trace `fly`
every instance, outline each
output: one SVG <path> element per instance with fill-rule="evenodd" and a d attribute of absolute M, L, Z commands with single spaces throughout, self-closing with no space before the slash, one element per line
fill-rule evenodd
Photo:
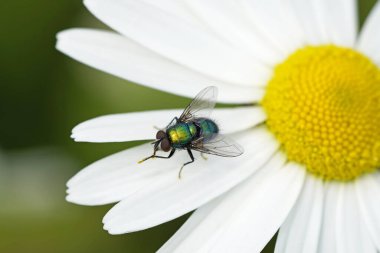
<path fill-rule="evenodd" d="M 172 157 L 177 150 L 187 150 L 191 160 L 183 164 L 177 177 L 181 178 L 181 174 L 183 167 L 195 161 L 192 150 L 201 152 L 201 155 L 207 154 L 225 157 L 237 157 L 243 153 L 243 148 L 233 140 L 224 135 L 220 134 L 218 125 L 212 120 L 209 117 L 215 105 L 217 96 L 217 87 L 211 86 L 202 90 L 185 109 L 178 119 L 176 116 L 167 126 L 166 128 L 157 132 L 156 139 L 152 144 L 154 144 L 154 150 L 152 155 L 138 162 L 141 163 L 151 158 L 159 158 L 168 159 Z M 159 156 L 155 153 L 160 149 L 165 152 L 170 152 L 168 156 Z"/>

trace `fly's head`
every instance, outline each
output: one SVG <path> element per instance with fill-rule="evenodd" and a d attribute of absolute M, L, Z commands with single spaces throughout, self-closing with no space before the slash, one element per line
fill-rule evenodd
<path fill-rule="evenodd" d="M 158 139 L 153 143 L 155 144 L 154 149 L 155 147 L 155 151 L 157 151 L 159 146 L 160 146 L 161 150 L 165 152 L 166 152 L 170 151 L 172 147 L 171 146 L 170 142 L 167 135 L 165 131 L 161 130 L 159 130 L 156 135 L 156 139 Z"/>

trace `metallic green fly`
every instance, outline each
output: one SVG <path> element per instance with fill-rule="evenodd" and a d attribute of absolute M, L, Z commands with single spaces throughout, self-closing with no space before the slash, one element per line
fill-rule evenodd
<path fill-rule="evenodd" d="M 211 86 L 202 90 L 185 109 L 179 118 L 175 117 L 168 125 L 165 129 L 158 131 L 156 135 L 156 141 L 153 142 L 154 146 L 154 151 L 152 155 L 140 161 L 141 163 L 151 158 L 159 158 L 168 159 L 172 157 L 176 150 L 187 150 L 191 160 L 183 164 L 179 172 L 180 179 L 183 167 L 195 161 L 192 150 L 200 151 L 202 155 L 208 154 L 226 157 L 235 157 L 243 154 L 243 148 L 233 140 L 219 133 L 219 127 L 214 121 L 209 118 L 212 111 L 215 106 L 217 94 L 217 87 Z M 168 156 L 157 156 L 156 153 L 159 149 L 165 152 L 170 152 Z"/>

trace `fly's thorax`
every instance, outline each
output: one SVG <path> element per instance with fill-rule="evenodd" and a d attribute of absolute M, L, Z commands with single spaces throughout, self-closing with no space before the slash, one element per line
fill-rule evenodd
<path fill-rule="evenodd" d="M 167 129 L 167 134 L 171 143 L 172 143 L 173 147 L 178 148 L 180 148 L 188 144 L 193 140 L 196 135 L 197 137 L 197 128 L 195 124 L 191 123 L 179 123 L 172 126 Z"/>
<path fill-rule="evenodd" d="M 219 133 L 219 128 L 215 122 L 210 119 L 204 118 L 200 118 L 196 120 L 196 124 L 199 126 L 200 130 L 200 135 L 206 139 L 206 140 L 210 138 L 216 134 Z"/>

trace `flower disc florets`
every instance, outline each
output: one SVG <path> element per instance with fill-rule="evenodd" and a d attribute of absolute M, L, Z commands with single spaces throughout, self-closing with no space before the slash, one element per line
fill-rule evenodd
<path fill-rule="evenodd" d="M 308 46 L 295 52 L 282 63 L 276 67 L 274 75 L 268 85 L 262 104 L 267 114 L 267 126 L 281 144 L 289 160 L 303 164 L 310 172 L 327 180 L 351 180 L 366 172 L 375 171 L 380 165 L 380 70 L 371 60 L 354 50 L 331 45 L 314 47 Z"/>

